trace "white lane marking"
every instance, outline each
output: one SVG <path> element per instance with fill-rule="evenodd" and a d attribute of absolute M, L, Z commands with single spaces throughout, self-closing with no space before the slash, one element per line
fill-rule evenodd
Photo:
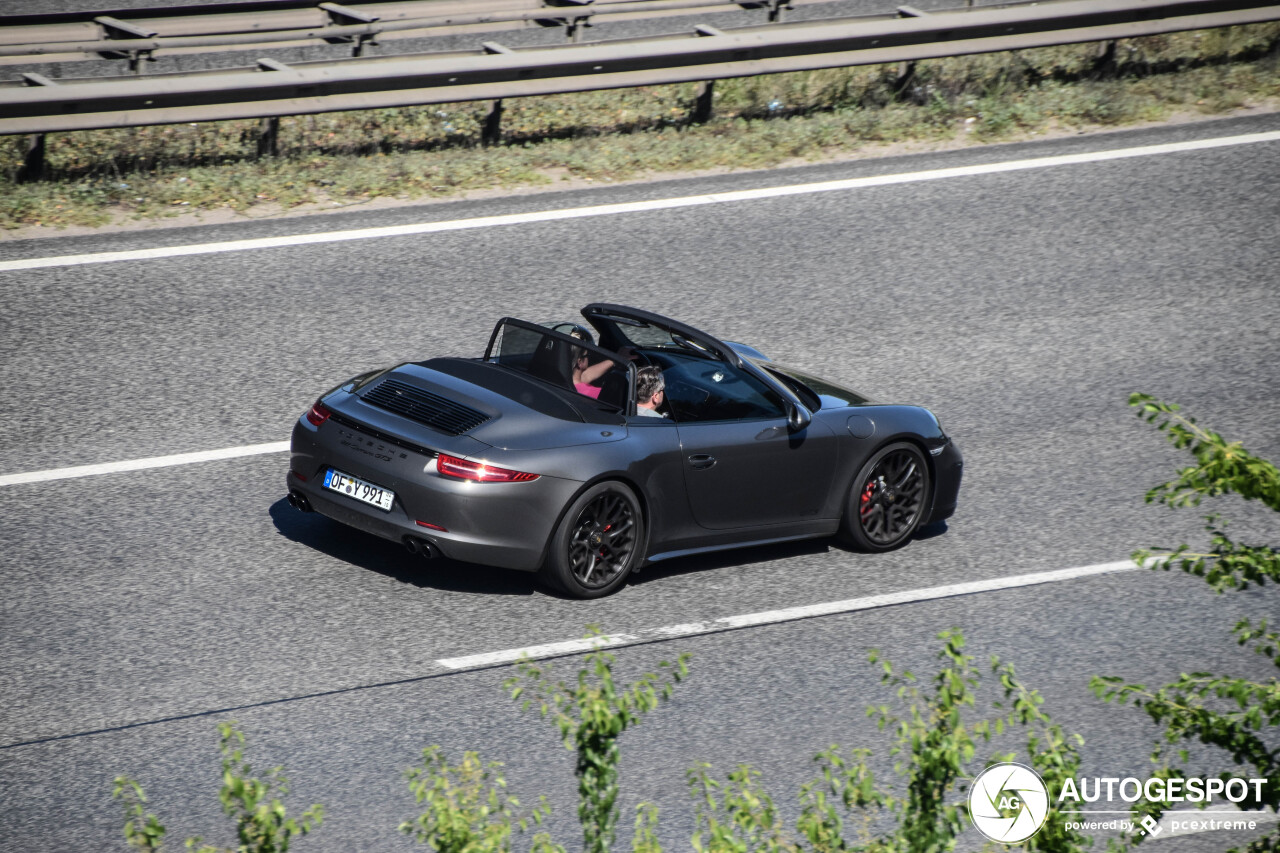
<path fill-rule="evenodd" d="M 105 463 L 26 472 L 0 476 L 0 487 L 13 485 L 149 469 L 236 458 L 247 456 L 288 451 L 291 444 L 287 441 L 260 444 Z"/>
<path fill-rule="evenodd" d="M 480 667 L 514 662 L 525 656 L 532 659 L 555 657 L 590 651 L 595 648 L 631 645 L 641 642 L 641 636 L 629 634 L 614 635 L 580 639 L 525 647 L 455 658 L 437 660 L 436 663 L 451 669 L 462 669 Z"/>
<path fill-rule="evenodd" d="M 1276 141 L 1280 141 L 1280 130 L 1226 137 L 1001 162 L 897 174 L 635 202 L 394 226 L 122 251 L 4 261 L 0 262 L 0 272 L 121 261 L 130 261 L 368 239 L 405 236 L 508 225 L 652 211 L 890 185 L 1149 156 Z"/>
<path fill-rule="evenodd" d="M 590 650 L 594 646 L 623 646 L 687 636 L 692 636 L 904 604 L 1058 582 L 1096 575 L 1131 571 L 1140 568 L 1132 560 L 1114 562 L 904 591 L 873 596 L 721 618 L 704 622 L 688 623 L 641 630 L 633 633 L 547 644 L 437 660 L 437 664 L 452 670 L 469 669 L 514 662 L 526 655 L 531 659 L 564 656 Z"/>

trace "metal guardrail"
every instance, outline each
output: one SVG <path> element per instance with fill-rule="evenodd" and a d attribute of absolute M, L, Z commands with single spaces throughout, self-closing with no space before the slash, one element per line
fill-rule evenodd
<path fill-rule="evenodd" d="M 138 60 L 183 54 L 299 46 L 350 44 L 358 57 L 366 44 L 377 44 L 379 39 L 406 39 L 515 28 L 521 26 L 563 27 L 573 39 L 598 18 L 620 21 L 724 11 L 763 10 L 769 21 L 779 21 L 783 10 L 797 6 L 828 3 L 834 0 L 461 0 L 400 0 L 396 2 L 345 4 L 307 0 L 282 0 L 239 5 L 230 13 L 225 5 L 123 12 L 0 17 L 0 65 L 34 61 L 65 62 L 107 57 L 129 57 L 136 68 Z"/>
<path fill-rule="evenodd" d="M 1054 0 L 1036 5 L 952 10 L 891 20 L 782 25 L 739 32 L 699 28 L 699 35 L 614 45 L 585 44 L 512 51 L 493 44 L 486 54 L 462 57 L 352 59 L 318 68 L 295 68 L 267 61 L 256 71 L 203 74 L 172 79 L 140 77 L 58 85 L 48 79 L 28 80 L 29 88 L 0 90 L 0 134 L 34 133 L 200 121 L 253 118 L 477 100 L 694 81 L 823 68 L 885 63 L 1123 38 L 1280 19 L 1280 5 L 1242 0 Z"/>

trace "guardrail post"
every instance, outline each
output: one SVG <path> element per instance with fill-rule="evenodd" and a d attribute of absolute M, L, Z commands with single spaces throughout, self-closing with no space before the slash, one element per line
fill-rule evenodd
<path fill-rule="evenodd" d="M 562 18 L 566 31 L 566 39 L 571 42 L 580 43 L 584 28 L 592 26 L 589 13 L 585 15 L 567 16 Z M 568 7 L 584 7 L 592 4 L 595 0 L 561 0 L 561 4 L 551 4 L 543 0 L 544 6 L 554 8 L 561 5 Z"/>
<path fill-rule="evenodd" d="M 501 140 L 501 122 L 503 111 L 503 103 L 501 99 L 496 99 L 490 102 L 489 108 L 483 121 L 481 131 L 481 144 L 486 147 L 498 144 Z M 508 55 L 515 54 L 513 50 L 497 42 L 485 41 L 481 46 L 486 54 L 503 54 Z"/>
<path fill-rule="evenodd" d="M 1094 77 L 1105 77 L 1112 76 L 1117 69 L 1116 52 L 1116 40 L 1108 40 L 1100 43 L 1093 63 L 1092 69 Z"/>
<path fill-rule="evenodd" d="M 97 16 L 92 20 L 101 27 L 104 40 L 122 39 L 126 40 L 151 39 L 157 35 L 157 31 L 141 27 L 133 23 L 108 16 Z M 123 53 L 127 56 L 130 72 L 136 74 L 141 74 L 143 69 L 142 61 L 154 61 L 151 48 L 124 50 Z"/>
<path fill-rule="evenodd" d="M 331 2 L 321 2 L 317 7 L 329 14 L 331 22 L 337 25 L 345 25 L 374 24 L 380 20 L 379 16 L 369 14 L 363 11 Z M 365 45 L 376 46 L 377 32 L 372 32 L 351 36 L 345 36 L 341 39 L 352 43 L 352 57 L 362 57 Z"/>
<path fill-rule="evenodd" d="M 895 99 L 905 100 L 909 94 L 915 79 L 916 65 L 914 61 L 898 63 L 893 86 Z"/>
<path fill-rule="evenodd" d="M 693 110 L 690 116 L 690 122 L 694 124 L 702 124 L 711 120 L 713 113 L 713 107 L 715 83 L 714 79 L 699 82 Z M 722 31 L 714 27 L 706 25 L 699 25 L 694 28 L 698 37 L 712 37 L 725 35 Z"/>
<path fill-rule="evenodd" d="M 278 156 L 279 117 L 266 117 L 261 120 L 257 142 L 257 158 Z"/>
<path fill-rule="evenodd" d="M 259 132 L 257 140 L 257 157 L 260 159 L 264 157 L 274 157 L 278 155 L 279 117 L 274 116 L 263 118 L 259 125 Z M 257 66 L 260 71 L 269 72 L 290 71 L 289 66 L 268 57 L 257 59 Z"/>
<path fill-rule="evenodd" d="M 46 134 L 40 133 L 28 135 L 22 166 L 20 166 L 15 179 L 19 183 L 27 183 L 39 181 L 44 178 L 47 172 L 46 153 Z"/>
<path fill-rule="evenodd" d="M 691 124 L 702 124 L 711 120 L 713 113 L 713 105 L 715 80 L 707 80 L 699 83 L 693 110 L 690 117 Z"/>
<path fill-rule="evenodd" d="M 482 125 L 481 136 L 481 142 L 483 146 L 488 147 L 498 144 L 501 140 L 501 122 L 503 110 L 503 100 L 495 99 L 490 104 Z"/>
<path fill-rule="evenodd" d="M 894 85 L 894 96 L 899 100 L 903 100 L 909 93 L 916 74 L 916 61 L 908 61 L 898 63 Z M 909 18 L 926 17 L 927 13 L 915 7 L 903 5 L 898 7 L 896 11 L 898 18 Z"/>
<path fill-rule="evenodd" d="M 47 173 L 46 148 L 46 133 L 28 135 L 22 163 L 15 177 L 18 183 L 34 182 L 43 179 Z M 25 86 L 57 86 L 56 81 L 35 72 L 23 72 L 21 75 Z"/>

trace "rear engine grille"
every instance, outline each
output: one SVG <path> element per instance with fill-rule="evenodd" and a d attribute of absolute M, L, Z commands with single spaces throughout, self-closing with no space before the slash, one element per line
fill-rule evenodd
<path fill-rule="evenodd" d="M 460 435 L 476 427 L 490 419 L 488 415 L 431 392 L 391 379 L 386 379 L 362 396 L 363 401 L 400 415 L 449 435 Z"/>

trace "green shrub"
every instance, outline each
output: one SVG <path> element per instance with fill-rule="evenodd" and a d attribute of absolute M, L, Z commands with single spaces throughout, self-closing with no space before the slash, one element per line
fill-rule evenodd
<path fill-rule="evenodd" d="M 538 824 L 550 811 L 543 798 L 534 810 L 519 812 L 519 801 L 508 793 L 498 762 L 482 763 L 476 752 L 467 752 L 457 766 L 449 764 L 439 746 L 424 748 L 422 766 L 411 768 L 406 774 L 417 802 L 426 805 L 426 810 L 414 820 L 402 823 L 400 829 L 440 853 L 509 853 L 513 827 L 526 832 L 531 823 Z M 541 832 L 534 838 L 533 853 L 563 853 L 563 849 L 550 843 L 548 836 Z"/>
<path fill-rule="evenodd" d="M 680 655 L 675 664 L 661 663 L 662 674 L 647 673 L 626 688 L 619 688 L 613 677 L 614 656 L 600 647 L 586 656 L 586 664 L 572 684 L 554 679 L 551 665 L 539 665 L 525 658 L 518 665 L 519 674 L 504 683 L 514 699 L 522 699 L 525 709 L 535 708 L 556 726 L 566 747 L 575 753 L 579 798 L 578 814 L 583 832 L 583 850 L 589 853 L 608 853 L 615 838 L 617 819 L 619 736 L 670 697 L 675 687 L 687 674 L 688 655 Z M 594 627 L 588 636 L 601 636 Z M 652 815 L 647 826 L 657 820 Z"/>
<path fill-rule="evenodd" d="M 323 820 L 323 806 L 313 805 L 298 819 L 289 818 L 282 799 L 288 792 L 288 782 L 280 766 L 268 770 L 262 778 L 255 778 L 243 755 L 244 737 L 233 722 L 219 724 L 222 777 L 222 785 L 219 796 L 225 814 L 235 821 L 238 845 L 231 849 L 204 844 L 200 837 L 188 838 L 185 847 L 200 853 L 287 853 L 293 837 L 307 834 Z M 141 785 L 126 776 L 118 776 L 114 782 L 113 797 L 123 803 L 126 819 L 124 834 L 129 845 L 137 850 L 161 851 L 166 830 L 155 815 L 146 812 L 147 799 Z"/>
<path fill-rule="evenodd" d="M 973 775 L 976 747 L 1011 726 L 1023 728 L 1031 764 L 1052 791 L 1077 773 L 1079 736 L 1067 736 L 1041 708 L 1042 697 L 1019 681 L 1012 666 L 993 657 L 990 663 L 1005 696 L 994 718 L 968 721 L 965 709 L 974 707 L 978 674 L 957 628 L 938 635 L 944 645 L 938 656 L 942 667 L 927 685 L 921 685 L 909 671 L 898 672 L 875 651 L 870 658 L 881 665 L 883 683 L 895 689 L 902 709 L 895 712 L 888 704 L 868 709 L 880 728 L 893 734 L 894 771 L 905 787 L 905 795 L 877 783 L 868 763 L 872 750 L 831 747 L 814 757 L 822 773 L 799 790 L 800 814 L 794 833 L 786 831 L 756 771 L 742 764 L 723 783 L 710 779 L 705 764 L 690 770 L 690 783 L 700 812 L 694 846 L 701 853 L 831 853 L 854 850 L 881 853 L 941 853 L 955 848 L 959 834 L 967 827 L 966 812 L 956 801 Z M 1092 840 L 1071 829 L 1052 802 L 1042 829 L 1019 846 L 1027 850 L 1064 853 L 1084 849 Z M 880 814 L 889 818 L 889 828 L 875 832 Z M 849 817 L 859 817 L 853 838 L 847 828 Z M 991 761 L 1010 761 L 1014 755 L 994 755 Z"/>
<path fill-rule="evenodd" d="M 1157 689 L 1126 682 L 1119 676 L 1095 677 L 1090 684 L 1103 700 L 1132 704 L 1164 728 L 1163 740 L 1154 746 L 1152 757 L 1159 778 L 1187 778 L 1188 750 L 1177 750 L 1176 760 L 1166 753 L 1170 745 L 1196 741 L 1221 749 L 1231 758 L 1232 766 L 1217 775 L 1225 781 L 1246 767 L 1252 778 L 1265 778 L 1268 782 L 1239 804 L 1243 808 L 1280 808 L 1280 743 L 1268 744 L 1280 722 L 1280 681 L 1274 678 L 1266 682 L 1195 671 Z M 1179 406 L 1136 393 L 1129 400 L 1139 416 L 1162 432 L 1174 447 L 1190 452 L 1196 464 L 1180 469 L 1176 478 L 1148 490 L 1146 501 L 1176 508 L 1199 506 L 1203 499 L 1235 494 L 1280 513 L 1280 473 L 1274 465 L 1181 414 Z M 1226 532 L 1227 522 L 1214 512 L 1204 517 L 1211 545 L 1207 552 L 1193 552 L 1188 545 L 1135 551 L 1133 559 L 1140 563 L 1159 557 L 1158 569 L 1174 568 L 1204 579 L 1215 593 L 1280 582 L 1280 552 L 1271 546 L 1238 544 Z M 1265 619 L 1257 624 L 1245 618 L 1233 627 L 1237 642 L 1266 657 L 1280 669 L 1280 632 L 1270 629 Z M 1250 853 L 1280 850 L 1279 829 L 1247 845 Z M 1171 802 L 1138 803 L 1134 817 L 1161 815 Z M 1138 845 L 1143 837 L 1135 837 L 1129 843 Z"/>

